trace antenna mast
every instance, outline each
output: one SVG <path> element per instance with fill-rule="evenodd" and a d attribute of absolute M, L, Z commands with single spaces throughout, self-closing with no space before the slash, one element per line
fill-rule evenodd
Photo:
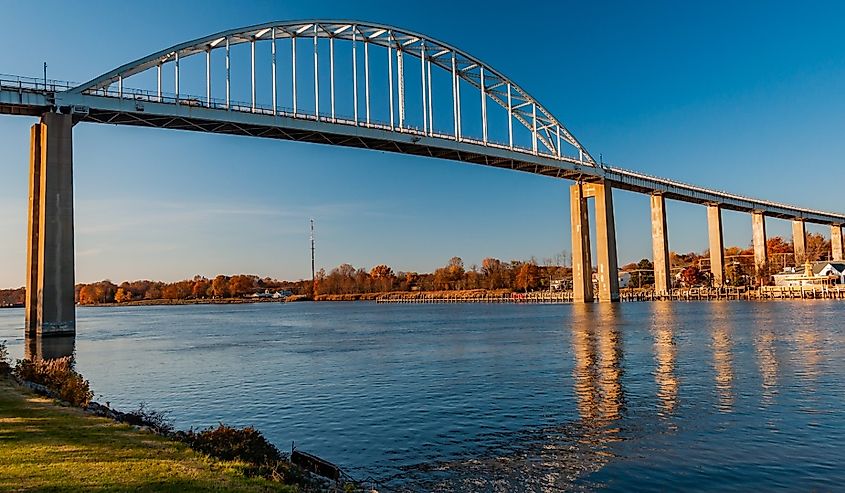
<path fill-rule="evenodd" d="M 313 217 L 310 221 L 310 232 L 311 254 L 311 262 L 312 284 L 312 296 L 316 296 L 316 289 L 317 289 L 315 273 L 315 244 L 314 221 Z"/>

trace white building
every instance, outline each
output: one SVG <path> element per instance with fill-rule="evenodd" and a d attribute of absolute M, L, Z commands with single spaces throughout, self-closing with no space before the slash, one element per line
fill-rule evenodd
<path fill-rule="evenodd" d="M 817 286 L 839 284 L 845 284 L 845 262 L 830 262 L 826 261 L 810 263 L 809 261 L 804 264 L 803 270 L 796 267 L 790 267 L 785 269 L 781 273 L 773 275 L 774 282 L 776 286 Z"/>
<path fill-rule="evenodd" d="M 845 284 L 845 262 L 816 262 L 813 266 L 814 275 L 821 277 L 834 277 L 838 278 L 834 284 Z"/>

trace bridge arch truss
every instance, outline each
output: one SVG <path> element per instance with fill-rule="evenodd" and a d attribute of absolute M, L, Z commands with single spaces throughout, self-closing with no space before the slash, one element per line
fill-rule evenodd
<path fill-rule="evenodd" d="M 134 100 L 328 122 L 450 140 L 558 159 L 588 167 L 596 167 L 593 158 L 569 130 L 544 106 L 513 81 L 477 58 L 446 43 L 421 34 L 386 25 L 351 21 L 310 20 L 275 22 L 226 31 L 176 45 L 119 67 L 72 89 L 69 94 L 109 96 Z M 249 102 L 238 102 L 233 99 L 232 49 L 244 43 L 250 46 Z M 204 58 L 204 95 L 187 94 L 183 65 L 192 57 Z M 387 81 L 373 80 L 374 48 L 387 53 Z M 147 71 L 155 71 L 155 87 L 147 90 L 129 89 L 128 80 Z M 371 116 L 376 97 L 384 97 L 385 87 L 389 104 L 389 121 L 377 122 Z M 505 143 L 491 139 L 492 105 L 507 115 L 497 135 L 507 135 Z M 213 74 L 220 66 L 225 70 L 225 97 L 214 98 Z M 344 65 L 351 68 L 352 74 L 339 74 L 338 43 L 346 43 L 351 57 Z M 415 86 L 415 112 L 422 120 L 415 125 L 410 124 L 406 86 Z M 262 73 L 255 55 L 262 44 L 270 46 L 269 73 Z M 352 114 L 340 116 L 336 103 L 340 93 L 352 94 Z M 263 106 L 259 103 L 261 83 L 270 79 L 271 104 Z M 448 133 L 436 128 L 435 115 L 450 114 L 452 122 Z M 520 146 L 514 122 L 530 134 L 530 146 Z M 291 106 L 283 107 L 280 81 L 287 81 Z M 467 100 L 478 101 L 479 111 L 475 116 L 464 113 Z M 450 91 L 434 91 L 437 78 L 449 80 Z M 280 59 L 282 42 L 289 45 L 289 57 L 283 64 Z M 418 67 L 413 81 L 405 75 L 412 63 Z M 168 71 L 172 76 L 171 93 L 163 90 Z M 212 55 L 222 51 L 224 62 L 215 64 Z M 302 44 L 314 48 L 303 61 Z M 314 72 L 305 81 L 309 87 L 303 87 L 303 69 Z M 329 58 L 327 75 L 322 61 L 325 57 Z M 329 85 L 328 96 L 325 90 L 320 84 Z M 480 133 L 473 135 L 468 127 Z M 199 87 L 195 79 L 191 87 Z"/>

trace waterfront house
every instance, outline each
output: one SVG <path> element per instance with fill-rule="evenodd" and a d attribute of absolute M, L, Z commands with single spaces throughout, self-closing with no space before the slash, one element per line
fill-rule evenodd
<path fill-rule="evenodd" d="M 808 261 L 804 264 L 803 270 L 795 267 L 787 267 L 780 273 L 772 276 L 776 286 L 819 286 L 839 284 L 845 284 L 845 263 L 841 262 L 818 262 L 812 263 Z"/>
<path fill-rule="evenodd" d="M 273 295 L 266 290 L 262 293 L 255 293 L 248 295 L 247 296 L 247 297 L 252 298 L 257 298 L 261 299 L 266 298 L 271 298 L 272 296 Z"/>
<path fill-rule="evenodd" d="M 845 284 L 845 262 L 838 261 L 836 262 L 831 262 L 826 261 L 822 262 L 815 262 L 813 266 L 813 271 L 815 276 L 829 278 L 834 277 L 836 278 L 834 284 Z"/>

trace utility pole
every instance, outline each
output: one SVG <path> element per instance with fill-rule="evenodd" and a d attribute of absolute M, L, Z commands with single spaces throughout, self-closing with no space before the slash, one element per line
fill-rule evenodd
<path fill-rule="evenodd" d="M 313 217 L 310 221 L 310 232 L 311 254 L 311 262 L 312 284 L 312 296 L 316 297 L 317 292 L 317 288 L 315 272 L 315 244 L 314 221 Z"/>
<path fill-rule="evenodd" d="M 47 65 L 46 60 L 43 64 L 43 74 L 45 90 L 46 90 L 47 86 Z"/>

